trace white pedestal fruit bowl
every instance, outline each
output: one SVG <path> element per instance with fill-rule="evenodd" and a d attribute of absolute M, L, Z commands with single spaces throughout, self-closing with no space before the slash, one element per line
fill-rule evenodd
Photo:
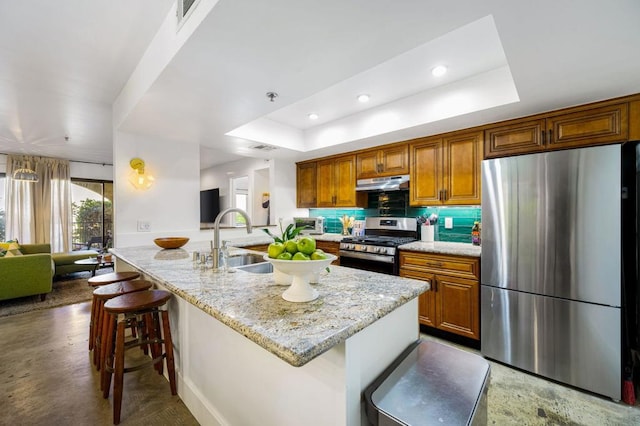
<path fill-rule="evenodd" d="M 292 302 L 307 302 L 315 300 L 318 296 L 318 292 L 310 284 L 310 280 L 313 274 L 319 273 L 337 259 L 337 256 L 325 253 L 326 259 L 318 260 L 281 260 L 268 257 L 268 255 L 264 255 L 264 259 L 272 264 L 275 269 L 281 272 L 292 276 L 292 282 L 290 286 L 282 295 L 283 299 Z"/>

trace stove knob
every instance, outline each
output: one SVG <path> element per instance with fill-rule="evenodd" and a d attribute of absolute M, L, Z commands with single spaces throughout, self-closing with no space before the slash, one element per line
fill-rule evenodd
<path fill-rule="evenodd" d="M 378 247 L 376 251 L 379 253 L 383 253 L 385 252 L 385 248 L 383 247 Z"/>

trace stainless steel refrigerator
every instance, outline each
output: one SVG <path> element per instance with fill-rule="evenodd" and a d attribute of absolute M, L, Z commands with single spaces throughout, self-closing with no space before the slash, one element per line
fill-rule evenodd
<path fill-rule="evenodd" d="M 481 351 L 484 356 L 545 377 L 619 400 L 621 396 L 622 371 L 621 252 L 621 145 L 604 146 L 549 152 L 483 161 L 482 175 L 481 338 Z"/>

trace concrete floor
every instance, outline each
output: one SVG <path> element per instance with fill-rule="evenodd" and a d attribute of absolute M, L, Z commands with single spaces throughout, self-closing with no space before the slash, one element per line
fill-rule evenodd
<path fill-rule="evenodd" d="M 0 425 L 112 425 L 112 391 L 109 399 L 103 399 L 99 387 L 99 375 L 91 363 L 88 347 L 88 328 L 90 312 L 90 302 L 61 307 L 0 318 L 0 334 L 3 348 L 0 352 Z M 150 367 L 125 374 L 121 420 L 121 425 L 194 425 L 198 424 L 177 395 L 172 397 L 168 382 Z M 134 357 L 142 351 L 127 351 Z"/>
<path fill-rule="evenodd" d="M 103 400 L 99 387 L 99 376 L 92 365 L 88 348 L 89 302 L 0 318 L 0 340 L 2 347 L 0 354 L 0 425 L 112 425 L 112 397 Z M 493 362 L 488 399 L 488 425 L 640 425 L 640 408 L 629 406 L 550 382 Z M 197 425 L 196 421 L 179 398 L 171 395 L 168 382 L 150 368 L 125 374 L 121 425 Z M 131 350 L 132 356 L 141 356 L 141 351 Z"/>

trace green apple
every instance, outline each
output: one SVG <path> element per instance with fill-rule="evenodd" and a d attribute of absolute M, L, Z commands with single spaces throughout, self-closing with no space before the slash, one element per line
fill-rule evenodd
<path fill-rule="evenodd" d="M 297 252 L 298 252 L 298 248 L 297 244 L 295 240 L 289 240 L 284 243 L 285 247 L 285 250 L 293 255 L 294 254 Z"/>
<path fill-rule="evenodd" d="M 301 238 L 300 238 L 297 243 L 297 250 L 307 255 L 311 255 L 316 249 L 316 243 L 314 239 L 310 237 L 306 236 Z"/>
<path fill-rule="evenodd" d="M 285 250 L 285 246 L 281 243 L 279 242 L 275 242 L 268 245 L 268 256 L 271 258 L 276 258 Z"/>
<path fill-rule="evenodd" d="M 276 259 L 283 260 L 292 260 L 292 254 L 286 251 L 285 251 L 276 257 L 278 258 Z"/>
<path fill-rule="evenodd" d="M 309 256 L 301 252 L 298 252 L 294 254 L 292 258 L 293 261 L 302 261 L 306 260 L 306 261 L 310 260 Z"/>
<path fill-rule="evenodd" d="M 324 251 L 320 249 L 316 249 L 310 256 L 311 260 L 322 260 L 327 258 L 327 257 Z"/>

